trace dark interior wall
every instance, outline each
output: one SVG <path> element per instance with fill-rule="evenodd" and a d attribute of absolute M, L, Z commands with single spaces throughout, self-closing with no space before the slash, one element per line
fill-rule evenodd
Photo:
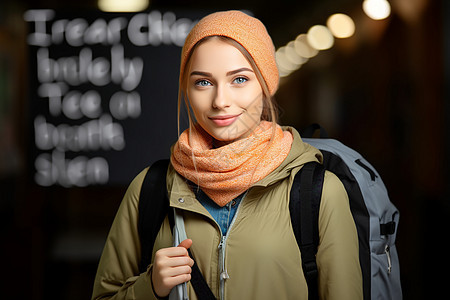
<path fill-rule="evenodd" d="M 444 101 L 444 112 L 445 116 L 450 116 L 450 103 L 447 99 L 450 99 L 450 18 L 447 17 L 450 15 L 450 4 L 448 1 L 444 1 L 442 13 L 442 19 L 444 24 L 443 28 L 444 46 L 444 98 L 448 101 Z M 445 142 L 445 157 L 444 166 L 449 166 L 450 140 L 450 118 L 446 117 L 444 125 L 445 129 L 445 133 L 444 138 Z M 445 186 L 445 199 L 449 199 L 450 195 L 450 186 L 448 183 L 450 179 L 447 171 L 447 174 L 445 178 L 446 185 Z M 449 206 L 448 202 L 446 205 Z"/>

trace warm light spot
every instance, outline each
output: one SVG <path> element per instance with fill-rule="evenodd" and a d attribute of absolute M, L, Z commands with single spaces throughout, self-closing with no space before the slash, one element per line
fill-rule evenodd
<path fill-rule="evenodd" d="M 280 47 L 276 52 L 276 60 L 280 75 L 280 77 L 285 77 L 289 75 L 294 71 L 300 68 L 301 64 L 297 64 L 292 62 L 287 56 L 286 51 L 287 47 L 285 45 L 284 47 Z"/>
<path fill-rule="evenodd" d="M 307 35 L 305 34 L 302 34 L 298 35 L 294 42 L 294 46 L 295 50 L 299 56 L 310 59 L 318 54 L 318 50 L 312 47 L 309 44 L 307 40 Z"/>
<path fill-rule="evenodd" d="M 279 68 L 279 74 L 280 78 L 283 78 L 288 76 L 294 71 L 284 70 Z"/>
<path fill-rule="evenodd" d="M 295 49 L 295 43 L 293 40 L 286 45 L 285 51 L 285 54 L 288 60 L 294 64 L 296 65 L 300 65 L 305 63 L 308 59 L 305 58 L 299 55 L 298 54 Z"/>
<path fill-rule="evenodd" d="M 365 0 L 363 3 L 363 9 L 366 14 L 371 18 L 375 20 L 381 20 L 386 18 L 390 15 L 391 11 L 391 7 L 388 1 L 386 0 Z"/>
<path fill-rule="evenodd" d="M 350 37 L 354 34 L 355 30 L 355 24 L 351 18 L 347 15 L 339 13 L 333 15 L 328 18 L 327 22 L 327 26 L 333 35 L 337 38 L 346 38 Z"/>
<path fill-rule="evenodd" d="M 307 37 L 308 43 L 313 47 L 318 50 L 325 50 L 329 49 L 333 46 L 334 42 L 334 38 L 330 31 L 326 26 L 320 25 L 315 25 L 308 30 Z"/>
<path fill-rule="evenodd" d="M 149 5 L 149 0 L 98 0 L 98 6 L 102 11 L 109 12 L 135 12 L 145 10 Z"/>

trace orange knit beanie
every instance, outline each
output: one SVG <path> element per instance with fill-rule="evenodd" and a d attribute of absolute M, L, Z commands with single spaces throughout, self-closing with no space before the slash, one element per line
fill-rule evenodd
<path fill-rule="evenodd" d="M 275 49 L 271 38 L 262 22 L 240 11 L 225 11 L 223 12 L 217 12 L 209 15 L 200 20 L 193 28 L 190 32 L 185 41 L 181 56 L 180 77 L 180 85 L 182 81 L 184 69 L 191 51 L 195 44 L 205 37 L 212 36 L 223 36 L 231 38 L 243 46 L 249 53 L 252 57 L 261 73 L 268 87 L 270 94 L 274 95 L 278 87 L 279 81 L 279 75 L 275 59 Z"/>

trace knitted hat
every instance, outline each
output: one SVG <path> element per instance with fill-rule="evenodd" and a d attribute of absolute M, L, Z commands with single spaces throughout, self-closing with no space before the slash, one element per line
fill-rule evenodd
<path fill-rule="evenodd" d="M 187 59 L 194 45 L 202 39 L 209 36 L 223 36 L 231 38 L 236 41 L 244 47 L 252 57 L 261 73 L 267 85 L 271 95 L 275 94 L 279 83 L 279 75 L 275 59 L 275 49 L 271 38 L 262 22 L 240 11 L 225 11 L 223 12 L 217 12 L 209 15 L 200 20 L 192 29 L 186 39 L 181 55 L 180 78 L 180 84 L 183 77 L 183 74 Z"/>

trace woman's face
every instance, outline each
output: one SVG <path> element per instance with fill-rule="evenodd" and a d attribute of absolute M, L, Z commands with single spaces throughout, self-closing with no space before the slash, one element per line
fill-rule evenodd
<path fill-rule="evenodd" d="M 261 86 L 250 64 L 241 52 L 233 46 L 217 38 L 212 38 L 199 45 L 192 54 L 190 65 L 187 74 L 187 95 L 196 119 L 200 126 L 216 140 L 216 146 L 221 146 L 248 136 L 260 122 L 263 106 L 263 94 Z"/>

